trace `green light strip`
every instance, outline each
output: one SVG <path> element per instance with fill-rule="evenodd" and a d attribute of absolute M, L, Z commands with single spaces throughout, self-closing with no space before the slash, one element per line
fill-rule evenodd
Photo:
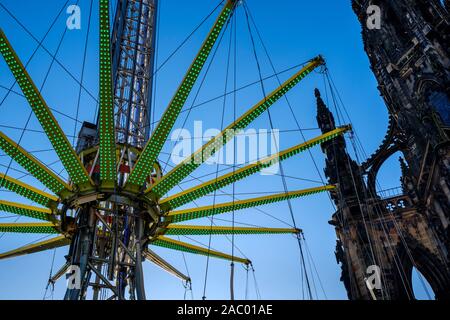
<path fill-rule="evenodd" d="M 4 134 L 0 131 L 0 149 L 1 149 L 42 183 L 50 190 L 56 194 L 60 194 L 64 189 L 71 190 L 70 186 L 57 176 L 44 165 Z"/>
<path fill-rule="evenodd" d="M 328 191 L 334 190 L 336 186 L 327 186 L 323 187 L 315 188 L 285 193 L 245 200 L 241 200 L 209 206 L 170 212 L 166 219 L 172 223 L 175 223 L 192 220 L 225 213 L 264 205 L 291 199 L 308 196 Z"/>
<path fill-rule="evenodd" d="M 103 182 L 111 182 L 116 181 L 117 177 L 116 167 L 115 146 L 114 113 L 112 78 L 110 38 L 109 0 L 100 0 L 100 76 L 100 114 L 99 116 L 100 130 L 99 134 L 100 138 L 100 177 Z"/>
<path fill-rule="evenodd" d="M 204 227 L 194 226 L 191 227 L 187 226 L 168 226 L 165 235 L 198 235 L 202 236 L 209 235 L 233 235 L 231 234 L 239 235 L 274 234 L 292 234 L 299 233 L 299 230 L 293 229 L 286 229 L 264 228 L 256 228 L 224 227 L 218 227 L 202 226 Z"/>
<path fill-rule="evenodd" d="M 299 145 L 286 150 L 267 158 L 261 160 L 254 164 L 249 165 L 234 172 L 212 180 L 165 199 L 160 202 L 161 209 L 166 212 L 193 201 L 198 198 L 204 196 L 253 174 L 258 172 L 263 169 L 270 167 L 275 164 L 324 142 L 331 140 L 349 130 L 350 130 L 350 127 L 344 127 L 332 131 Z"/>
<path fill-rule="evenodd" d="M 21 233 L 44 234 L 57 234 L 59 233 L 56 228 L 58 228 L 53 224 L 52 223 L 46 224 L 34 224 L 28 223 L 24 224 L 17 223 L 13 224 L 0 224 L 0 232 L 13 233 Z"/>
<path fill-rule="evenodd" d="M 31 79 L 20 60 L 12 48 L 5 35 L 0 29 L 0 52 L 8 65 L 30 105 L 56 152 L 61 160 L 71 179 L 76 184 L 82 184 L 91 182 L 87 173 L 65 135 Z"/>
<path fill-rule="evenodd" d="M 224 130 L 218 135 L 165 175 L 163 176 L 161 180 L 146 192 L 152 191 L 160 198 L 185 178 L 209 158 L 217 152 L 229 141 L 235 137 L 236 133 L 245 128 L 265 111 L 299 83 L 303 79 L 320 65 L 323 65 L 324 61 L 321 57 L 316 57 L 303 68 L 264 99 L 249 110 L 242 116 Z"/>
<path fill-rule="evenodd" d="M 0 210 L 6 212 L 12 213 L 18 215 L 25 216 L 40 220 L 46 221 L 50 221 L 52 217 L 52 213 L 50 209 L 35 207 L 25 205 L 6 201 L 0 200 Z"/>
<path fill-rule="evenodd" d="M 221 12 L 207 38 L 203 44 L 197 56 L 188 71 L 176 93 L 165 112 L 161 120 L 153 133 L 139 158 L 128 179 L 129 184 L 140 187 L 144 184 L 147 178 L 150 174 L 154 164 L 169 134 L 199 75 L 223 27 L 233 11 L 234 1 L 229 0 Z"/>
<path fill-rule="evenodd" d="M 163 237 L 159 237 L 158 239 L 149 244 L 162 247 L 169 249 L 190 253 L 214 257 L 227 260 L 248 264 L 251 262 L 247 259 L 237 257 L 233 257 L 229 255 L 219 252 L 196 246 L 186 243 L 172 239 Z"/>

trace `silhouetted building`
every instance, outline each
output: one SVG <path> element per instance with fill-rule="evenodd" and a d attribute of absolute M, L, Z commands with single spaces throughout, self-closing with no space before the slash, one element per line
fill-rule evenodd
<path fill-rule="evenodd" d="M 411 280 L 413 266 L 426 278 L 438 299 L 450 299 L 450 233 L 449 229 L 450 215 L 450 34 L 449 0 L 352 0 L 352 6 L 362 25 L 364 45 L 373 71 L 379 84 L 379 89 L 389 111 L 389 127 L 386 137 L 377 151 L 364 162 L 359 165 L 347 154 L 344 138 L 324 143 L 322 147 L 326 157 L 326 175 L 330 182 L 338 185 L 338 191 L 332 197 L 338 208 L 331 222 L 336 228 L 338 238 L 336 256 L 342 267 L 342 278 L 350 299 L 414 299 Z M 401 189 L 397 194 L 376 193 L 378 171 L 386 160 L 398 152 L 404 154 L 400 161 L 402 170 Z M 335 126 L 333 116 L 321 99 L 320 94 L 317 90 L 318 121 L 323 133 L 332 130 Z M 368 28 L 366 23 L 373 11 L 368 11 L 369 5 L 377 5 L 381 10 L 381 29 Z M 381 273 L 381 287 L 370 290 L 366 283 L 366 278 L 372 279 L 370 266 L 379 266 Z"/>

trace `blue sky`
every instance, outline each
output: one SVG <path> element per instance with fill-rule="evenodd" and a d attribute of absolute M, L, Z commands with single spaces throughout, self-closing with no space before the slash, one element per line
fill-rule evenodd
<path fill-rule="evenodd" d="M 387 113 L 362 46 L 359 23 L 351 10 L 350 1 L 309 1 L 287 0 L 276 2 L 268 0 L 246 0 L 278 72 L 322 54 L 325 59 L 366 153 L 374 152 L 384 137 L 387 126 Z M 254 262 L 257 284 L 264 299 L 302 299 L 302 290 L 298 246 L 292 236 L 236 236 L 235 245 Z M 335 232 L 328 222 L 334 210 L 326 194 L 293 201 L 293 209 L 297 225 L 303 230 L 328 299 L 346 299 L 345 291 L 340 280 L 340 269 L 334 258 Z M 53 251 L 49 251 L 0 262 L 0 299 L 42 299 L 52 263 Z M 203 18 L 217 5 L 218 1 L 199 0 L 192 2 L 177 0 L 162 0 L 160 7 L 158 65 L 165 60 Z M 155 121 L 161 116 L 213 21 L 209 19 L 158 73 L 156 78 Z M 71 142 L 74 132 L 79 86 L 58 64 L 54 63 L 42 92 L 49 106 L 70 117 L 55 113 L 56 117 Z M 0 0 L 36 38 L 41 39 L 65 2 L 61 0 L 28 1 Z M 58 61 L 77 79 L 81 78 L 82 59 L 88 22 L 90 0 L 79 0 L 82 16 L 82 30 L 67 31 L 57 55 Z M 287 95 L 302 128 L 316 128 L 314 88 L 324 89 L 323 75 L 315 72 Z M 196 99 L 191 96 L 186 105 L 199 104 L 224 93 L 229 33 L 227 32 Z M 238 40 L 237 79 L 238 87 L 259 80 L 242 7 L 237 9 Z M 150 264 L 145 264 L 146 292 L 150 299 L 182 299 L 185 291 L 180 282 Z M 16 94 L 10 94 L 1 106 L 0 129 L 15 140 L 19 139 L 21 131 L 10 127 L 24 128 L 30 109 L 25 100 Z M 302 179 L 321 181 L 310 156 L 306 152 L 285 162 L 286 172 L 289 191 L 319 185 Z M 276 220 L 252 208 L 236 214 L 236 221 L 263 226 L 284 227 L 292 224 L 287 202 L 260 208 L 283 222 Z M 290 114 L 286 101 L 282 100 L 271 108 L 274 127 L 287 132 L 281 133 L 280 144 L 282 149 L 304 142 Z M 207 299 L 229 299 L 229 262 L 210 259 L 206 290 Z M 27 61 L 37 46 L 36 42 L 0 8 L 0 25 L 23 61 Z M 26 131 L 20 144 L 27 150 L 40 151 L 34 154 L 55 171 L 65 176 L 65 172 L 52 151 L 50 143 L 41 132 Z M 97 91 L 97 0 L 94 4 L 83 85 L 95 96 Z M 283 188 L 281 177 L 255 175 L 244 182 L 236 183 L 235 192 L 243 198 L 262 192 L 281 192 Z M 186 128 L 192 130 L 194 121 L 203 121 L 204 129 L 221 127 L 223 100 L 219 99 L 192 110 L 186 121 Z M 193 298 L 200 299 L 203 294 L 206 264 L 206 257 L 186 255 L 186 263 L 193 282 Z M 51 63 L 49 55 L 41 48 L 35 54 L 28 67 L 29 73 L 40 88 Z M 237 93 L 237 115 L 241 114 L 262 98 L 260 86 L 253 86 Z M 391 159 L 381 170 L 379 181 L 383 189 L 399 186 L 399 168 L 397 159 Z M 63 13 L 43 43 L 50 52 L 55 53 L 62 35 L 65 31 L 67 15 Z M 1 237 L 0 250 L 5 251 L 35 241 L 41 236 L 8 235 Z M 94 121 L 96 108 L 95 101 L 82 91 L 78 117 L 80 121 Z M 181 253 L 155 248 L 157 252 L 185 273 L 186 269 Z M 247 272 L 240 266 L 236 266 L 236 298 L 244 298 Z M 14 82 L 4 62 L 0 60 L 0 85 L 8 87 Z M 231 252 L 231 244 L 226 237 L 212 237 L 212 247 L 227 252 Z M 263 76 L 269 76 L 273 73 L 258 41 L 257 48 Z M 233 121 L 233 104 L 230 98 L 225 102 L 224 125 Z M 54 271 L 62 265 L 68 248 L 59 248 L 55 255 Z M 215 165 L 209 165 L 195 172 L 196 178 L 210 173 L 207 179 L 212 178 L 217 169 Z M 266 113 L 252 124 L 254 129 L 270 128 L 268 118 Z M 311 152 L 322 173 L 324 159 L 319 147 Z M 175 143 L 166 143 L 159 161 L 166 162 Z M 55 287 L 54 298 L 62 298 L 65 284 L 62 279 Z M 13 162 L 9 173 L 12 177 L 23 177 L 19 166 Z M 42 130 L 33 114 L 27 128 L 33 130 Z M 0 191 L 0 199 L 24 201 L 7 192 Z M 256 298 L 254 282 L 250 274 L 249 297 Z M 199 200 L 198 205 L 212 204 L 213 199 L 210 195 Z M 273 79 L 265 82 L 266 90 L 273 90 L 277 84 Z M 187 112 L 179 118 L 174 128 L 182 128 Z M 8 166 L 9 158 L 0 153 L 0 165 Z M 317 130 L 304 131 L 307 138 L 320 134 Z M 14 221 L 9 215 L 1 213 L 1 222 Z M 418 296 L 425 297 L 424 291 L 415 280 Z M 24 176 L 23 181 L 40 186 L 33 178 Z M 317 277 L 314 277 L 319 298 L 323 298 Z M 217 201 L 230 201 L 229 197 L 219 193 Z M 194 184 L 193 180 L 180 185 L 184 189 Z M 208 237 L 196 237 L 199 242 L 208 243 Z M 292 71 L 281 75 L 282 81 L 292 75 Z M 223 215 L 223 220 L 231 221 L 231 215 Z M 7 92 L 0 88 L 0 100 Z M 224 189 L 225 194 L 233 192 L 230 187 Z M 229 222 L 215 221 L 225 226 Z M 208 224 L 209 219 L 197 223 Z"/>

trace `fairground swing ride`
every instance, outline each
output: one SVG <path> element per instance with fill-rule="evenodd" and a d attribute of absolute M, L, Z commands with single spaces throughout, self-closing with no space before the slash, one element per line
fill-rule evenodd
<path fill-rule="evenodd" d="M 225 28 L 232 24 L 235 11 L 242 6 L 247 10 L 245 2 L 232 0 L 222 1 L 218 7 L 221 11 L 159 122 L 150 131 L 150 107 L 153 82 L 157 0 L 118 0 L 112 31 L 110 27 L 110 1 L 99 0 L 99 103 L 97 124 L 85 123 L 80 132 L 76 149 L 72 146 L 6 35 L 0 29 L 0 52 L 68 175 L 68 180 L 63 179 L 8 136 L 0 131 L 0 149 L 14 161 L 45 186 L 46 192 L 9 176 L 6 172 L 0 173 L 0 187 L 36 203 L 32 206 L 0 199 L 0 209 L 5 212 L 34 219 L 41 222 L 23 223 L 0 223 L 0 233 L 50 234 L 51 238 L 0 254 L 0 260 L 66 246 L 68 250 L 66 263 L 50 280 L 55 281 L 76 265 L 81 285 L 68 288 L 64 299 L 146 299 L 142 263 L 147 260 L 187 282 L 189 278 L 153 251 L 153 246 L 228 260 L 238 264 L 251 265 L 251 260 L 178 240 L 173 236 L 221 235 L 289 234 L 301 235 L 299 228 L 266 228 L 209 225 L 203 226 L 187 224 L 193 220 L 307 196 L 323 192 L 332 192 L 336 186 L 329 185 L 303 190 L 292 191 L 200 207 L 189 207 L 194 201 L 280 162 L 284 161 L 349 131 L 351 126 L 344 126 L 247 165 L 178 193 L 166 196 L 175 186 L 189 176 L 209 158 L 235 138 L 236 133 L 248 126 L 314 71 L 324 67 L 324 60 L 319 56 L 309 61 L 290 78 L 227 126 L 223 131 L 168 172 L 163 173 L 158 161 L 158 157 L 196 82 Z"/>

